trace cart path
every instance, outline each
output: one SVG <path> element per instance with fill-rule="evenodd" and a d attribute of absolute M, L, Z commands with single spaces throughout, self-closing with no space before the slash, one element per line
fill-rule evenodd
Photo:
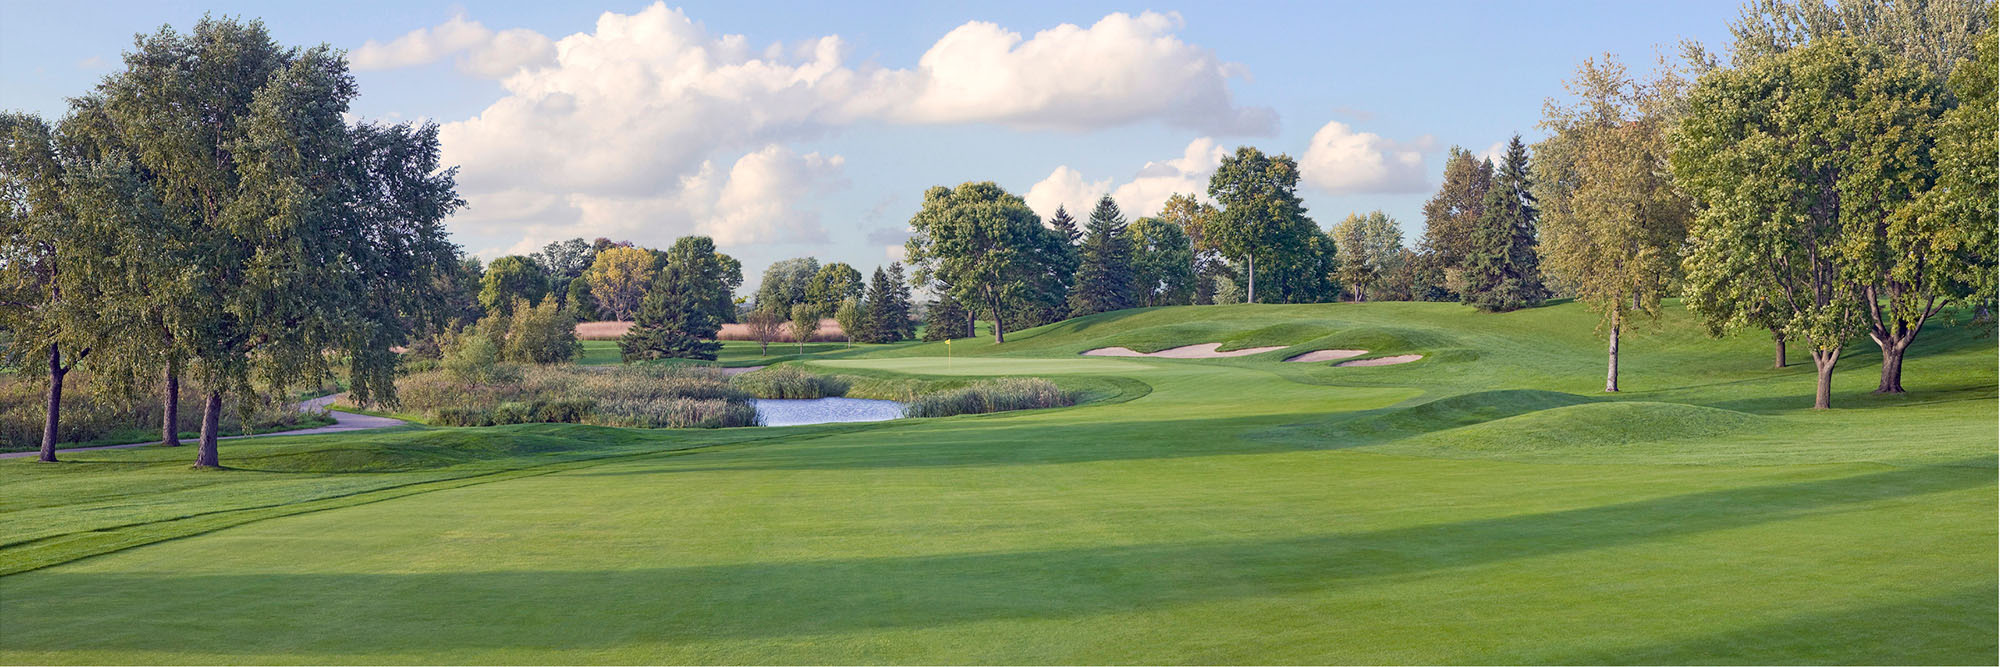
<path fill-rule="evenodd" d="M 217 439 L 224 440 L 258 437 L 311 435 L 377 429 L 407 424 L 405 420 L 331 410 L 327 407 L 341 394 L 334 394 L 304 401 L 299 404 L 300 410 L 326 410 L 327 415 L 334 420 L 333 424 L 320 427 L 250 435 L 225 436 Z M 56 450 L 58 454 L 102 450 L 157 446 L 158 441 L 63 449 Z M 0 459 L 32 457 L 38 455 L 39 451 L 31 451 L 0 453 Z"/>

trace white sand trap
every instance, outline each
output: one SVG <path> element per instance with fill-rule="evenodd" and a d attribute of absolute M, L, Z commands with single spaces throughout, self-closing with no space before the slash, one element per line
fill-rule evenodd
<path fill-rule="evenodd" d="M 1318 362 L 1345 359 L 1366 354 L 1366 350 L 1321 350 L 1309 352 L 1283 360 L 1289 362 Z"/>
<path fill-rule="evenodd" d="M 1421 359 L 1422 355 L 1411 354 L 1344 362 L 1336 365 L 1343 367 L 1382 366 L 1409 363 Z"/>
<path fill-rule="evenodd" d="M 1110 347 L 1091 350 L 1082 354 L 1089 356 L 1145 357 L 1161 358 L 1192 359 L 1224 358 L 1253 355 L 1281 349 L 1286 346 L 1255 347 L 1224 352 L 1219 350 L 1221 343 L 1204 343 L 1172 348 L 1152 353 L 1142 353 L 1123 347 Z"/>

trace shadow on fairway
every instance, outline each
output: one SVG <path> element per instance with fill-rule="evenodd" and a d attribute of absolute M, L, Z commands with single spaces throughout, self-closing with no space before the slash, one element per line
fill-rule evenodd
<path fill-rule="evenodd" d="M 1567 654 L 1524 657 L 1520 662 L 1547 664 L 1779 664 L 1819 662 L 1808 656 L 1820 656 L 1824 661 L 1854 664 L 1971 664 L 1970 659 L 1988 665 L 2000 657 L 1991 631 L 2000 618 L 1994 611 L 2000 604 L 2000 594 L 1991 586 L 1973 586 L 1934 596 L 1850 609 L 1802 614 L 1782 621 L 1729 632 L 1692 637 L 1678 641 Z M 1951 646 L 1936 641 L 1942 637 L 1977 637 L 1984 634 L 1989 641 L 1983 646 Z M 1828 656 L 1829 637 L 1837 635 L 1850 650 Z M 1969 610 L 1982 610 L 1986 613 L 1965 613 Z"/>
<path fill-rule="evenodd" d="M 723 638 L 761 638 L 939 626 L 988 620 L 1069 618 L 1205 602 L 1371 586 L 1414 576 L 1656 541 L 1793 519 L 1859 511 L 1877 501 L 1994 486 L 1991 473 L 1948 466 L 1930 466 L 1673 496 L 1577 509 L 1384 530 L 1294 538 L 792 562 L 767 562 L 620 571 L 547 571 L 369 574 L 129 574 L 47 570 L 8 577 L 4 610 L 10 625 L 0 644 L 6 651 L 129 650 L 233 655 L 341 655 L 362 646 L 386 655 L 415 655 L 448 662 L 451 649 L 600 649 Z M 1876 633 L 1991 642 L 1988 632 L 1933 633 L 1939 627 L 1993 622 L 1992 594 L 1912 601 L 1926 611 L 1778 626 L 1802 646 L 1819 641 L 1831 662 L 1874 662 L 1884 654 L 1840 655 L 1849 625 L 1867 625 Z M 1799 655 L 1751 635 L 1741 654 L 1725 643 L 1704 654 L 1682 645 L 1635 649 L 1643 662 L 1712 659 L 1730 663 Z M 1951 663 L 1982 647 L 1939 645 L 1932 660 Z M 141 600 L 147 613 L 104 622 L 103 611 Z M 1584 662 L 1627 661 L 1630 655 L 1570 656 Z M 1634 636 L 1656 636 L 1663 628 L 1645 625 L 1623 628 Z"/>

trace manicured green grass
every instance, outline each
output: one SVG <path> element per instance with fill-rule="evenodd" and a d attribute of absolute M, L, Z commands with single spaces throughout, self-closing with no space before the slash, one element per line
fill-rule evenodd
<path fill-rule="evenodd" d="M 179 453 L 150 449 L 79 454 L 70 465 L 0 462 L 0 567 L 17 573 L 0 578 L 0 662 L 651 663 L 1994 663 L 1996 611 L 1995 354 L 1991 333 L 1949 324 L 1927 330 L 1906 367 L 1907 396 L 1875 396 L 1872 348 L 1843 359 L 1832 412 L 1811 412 L 1811 367 L 1773 370 L 1762 338 L 1707 339 L 1673 306 L 1659 329 L 1627 338 L 1625 395 L 1601 394 L 1603 354 L 1589 315 L 1573 305 L 1486 316 L 1452 304 L 1279 306 L 1126 310 L 1012 334 L 1004 346 L 973 338 L 940 344 L 829 347 L 809 356 L 808 367 L 885 384 L 1031 375 L 1099 389 L 1095 402 L 1072 408 L 853 425 L 653 432 L 550 424 L 295 437 L 224 445 L 225 472 L 190 472 Z M 1211 360 L 1081 358 L 1079 351 L 1115 344 L 1144 350 L 1207 342 L 1291 347 L 1259 356 Z M 1365 369 L 1277 361 L 1321 347 L 1426 355 L 1419 363 Z"/>

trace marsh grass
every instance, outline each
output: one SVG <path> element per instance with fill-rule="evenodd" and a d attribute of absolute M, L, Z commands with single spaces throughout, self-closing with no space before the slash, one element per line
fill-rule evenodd
<path fill-rule="evenodd" d="M 397 383 L 403 411 L 424 415 L 427 421 L 449 426 L 485 426 L 526 423 L 571 423 L 631 427 L 711 428 L 755 425 L 755 412 L 748 402 L 750 395 L 736 388 L 717 370 L 711 368 L 644 364 L 618 367 L 589 368 L 563 365 L 515 367 L 475 379 L 441 370 L 411 374 Z"/>
<path fill-rule="evenodd" d="M 934 392 L 916 396 L 905 409 L 908 417 L 936 417 L 1070 406 L 1076 403 L 1076 394 L 1061 389 L 1053 382 L 1039 378 L 1001 378 L 981 381 L 959 389 Z"/>

